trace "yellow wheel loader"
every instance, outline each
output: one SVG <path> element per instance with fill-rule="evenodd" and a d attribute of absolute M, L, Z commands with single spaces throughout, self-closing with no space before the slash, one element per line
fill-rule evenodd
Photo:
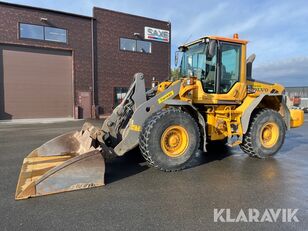
<path fill-rule="evenodd" d="M 206 36 L 178 48 L 182 55 L 180 70 L 181 78 L 173 81 L 167 81 L 156 84 L 150 90 L 146 91 L 143 73 L 135 73 L 134 80 L 122 102 L 104 122 L 102 128 L 98 128 L 86 123 L 81 130 L 62 135 L 44 144 L 32 152 L 24 159 L 16 191 L 16 200 L 21 199 L 61 192 L 94 187 L 104 185 L 105 158 L 112 156 L 121 156 L 138 146 L 149 165 L 164 171 L 176 171 L 187 168 L 199 149 L 206 151 L 206 144 L 220 141 L 230 146 L 239 145 L 244 152 L 251 156 L 262 158 L 271 157 L 279 151 L 284 141 L 286 131 L 291 128 L 300 126 L 304 123 L 303 111 L 289 109 L 284 87 L 278 84 L 274 84 L 258 81 L 252 78 L 252 65 L 255 55 L 246 58 L 246 49 L 247 41 L 240 40 L 236 34 L 233 38 Z"/>

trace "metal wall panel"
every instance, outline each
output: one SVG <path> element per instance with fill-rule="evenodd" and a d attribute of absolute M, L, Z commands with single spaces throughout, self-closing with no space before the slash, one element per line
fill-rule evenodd
<path fill-rule="evenodd" d="M 69 117 L 73 117 L 73 91 L 72 68 L 72 52 L 66 51 L 47 49 L 32 48 L 19 46 L 0 46 L 0 47 L 0 119 L 36 118 L 46 118 Z"/>
<path fill-rule="evenodd" d="M 286 91 L 289 97 L 291 97 L 298 96 L 302 98 L 308 98 L 308 87 L 286 87 Z"/>

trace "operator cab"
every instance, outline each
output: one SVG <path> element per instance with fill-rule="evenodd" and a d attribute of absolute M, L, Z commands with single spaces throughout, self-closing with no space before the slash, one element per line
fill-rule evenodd
<path fill-rule="evenodd" d="M 179 47 L 180 52 L 182 52 L 182 57 L 180 67 L 180 73 L 181 77 L 197 77 L 202 84 L 204 92 L 210 94 L 227 94 L 237 82 L 244 81 L 241 75 L 242 71 L 241 72 L 242 46 L 246 46 L 247 41 L 239 40 L 236 33 L 233 38 L 234 39 L 213 36 L 205 37 L 188 44 Z"/>

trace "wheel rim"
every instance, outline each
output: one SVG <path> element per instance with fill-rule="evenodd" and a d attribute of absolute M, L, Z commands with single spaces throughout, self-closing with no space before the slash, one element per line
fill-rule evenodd
<path fill-rule="evenodd" d="M 277 124 L 273 122 L 267 122 L 262 126 L 260 134 L 260 139 L 261 143 L 264 147 L 269 148 L 273 147 L 277 142 L 279 137 L 279 128 Z"/>
<path fill-rule="evenodd" d="M 184 154 L 188 146 L 189 142 L 189 138 L 188 133 L 184 127 L 178 125 L 174 125 L 169 127 L 164 131 L 164 132 L 161 137 L 161 147 L 163 151 L 167 156 L 172 157 L 178 157 Z"/>

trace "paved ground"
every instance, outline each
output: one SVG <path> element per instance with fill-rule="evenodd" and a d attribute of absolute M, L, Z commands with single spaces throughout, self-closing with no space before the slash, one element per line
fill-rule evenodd
<path fill-rule="evenodd" d="M 108 164 L 106 178 L 107 186 L 90 190 L 81 190 L 76 192 L 60 194 L 21 201 L 14 201 L 15 188 L 22 160 L 30 151 L 51 138 L 62 133 L 80 127 L 83 121 L 70 121 L 61 123 L 45 124 L 0 124 L 0 224 L 1 230 L 92 230 L 96 229 L 105 230 L 216 230 L 220 229 L 233 230 L 261 229 L 282 230 L 308 230 L 308 122 L 304 127 L 290 131 L 287 136 L 285 144 L 274 160 L 265 160 L 251 159 L 236 148 L 227 150 L 222 148 L 200 155 L 196 162 L 196 166 L 178 173 L 165 173 L 145 166 L 138 152 L 132 153 Z M 213 223 L 213 208 L 231 208 L 231 214 L 237 215 L 240 209 L 257 208 L 262 212 L 265 208 L 298 208 L 299 223 Z"/>

